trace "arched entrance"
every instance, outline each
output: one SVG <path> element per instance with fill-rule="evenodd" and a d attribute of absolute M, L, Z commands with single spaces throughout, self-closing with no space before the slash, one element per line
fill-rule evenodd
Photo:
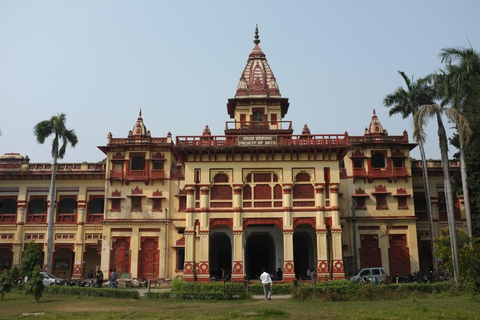
<path fill-rule="evenodd" d="M 101 257 L 100 252 L 97 245 L 96 245 L 87 249 L 84 254 L 85 264 L 84 275 L 82 276 L 86 277 L 90 271 L 90 270 L 94 269 L 94 275 L 96 271 L 100 269 L 101 263 Z"/>
<path fill-rule="evenodd" d="M 316 268 L 316 253 L 315 255 L 316 244 L 315 231 L 310 227 L 300 227 L 295 229 L 293 238 L 294 252 L 294 263 L 295 275 L 297 279 L 301 279 L 306 278 L 307 274 L 306 273 L 308 268 Z"/>
<path fill-rule="evenodd" d="M 231 275 L 232 265 L 232 250 L 231 239 L 227 233 L 220 231 L 214 230 L 210 237 L 210 244 L 209 259 L 210 275 L 215 277 L 217 279 L 221 279 L 222 275 L 222 267 L 225 271 L 225 275 L 227 278 Z"/>
<path fill-rule="evenodd" d="M 252 232 L 248 237 L 246 242 L 245 255 L 246 274 L 252 279 L 258 279 L 262 272 L 263 267 L 270 273 L 274 273 L 276 269 L 276 248 L 274 238 L 270 232 L 266 231 L 259 231 L 257 232 Z"/>
<path fill-rule="evenodd" d="M 0 247 L 0 272 L 3 272 L 3 270 L 7 270 L 11 269 L 12 265 L 13 257 L 13 253 L 10 247 Z"/>
<path fill-rule="evenodd" d="M 420 272 L 425 274 L 429 273 L 433 271 L 433 263 L 432 252 L 431 248 L 430 241 L 423 241 L 423 240 L 419 242 L 419 256 L 420 268 Z"/>
<path fill-rule="evenodd" d="M 73 274 L 73 270 L 74 252 L 72 248 L 68 247 L 63 247 L 57 246 L 53 255 L 53 266 L 52 270 L 54 275 L 60 278 L 71 278 Z"/>

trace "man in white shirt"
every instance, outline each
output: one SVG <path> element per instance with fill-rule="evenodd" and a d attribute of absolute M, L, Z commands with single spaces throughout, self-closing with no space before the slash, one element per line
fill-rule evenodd
<path fill-rule="evenodd" d="M 261 274 L 260 279 L 262 282 L 264 292 L 265 296 L 265 300 L 271 300 L 272 284 L 272 282 L 270 274 L 267 273 L 265 269 L 262 269 L 263 273 Z"/>

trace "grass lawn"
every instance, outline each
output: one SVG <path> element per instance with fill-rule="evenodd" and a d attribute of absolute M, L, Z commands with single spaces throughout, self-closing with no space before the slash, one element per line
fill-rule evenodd
<path fill-rule="evenodd" d="M 153 300 L 142 298 L 138 300 L 50 295 L 44 294 L 37 304 L 32 296 L 22 294 L 15 290 L 5 295 L 5 300 L 0 303 L 0 319 L 26 319 L 21 313 L 30 313 L 43 312 L 43 316 L 33 318 L 48 319 L 111 319 L 115 320 L 132 319 L 293 319 L 297 320 L 306 319 L 397 319 L 405 320 L 410 319 L 480 319 L 480 302 L 478 298 L 473 300 L 463 296 L 440 295 L 421 298 L 412 298 L 400 300 L 342 302 L 335 302 L 284 300 L 275 300 L 270 301 L 258 300 L 224 301 L 189 301 Z"/>

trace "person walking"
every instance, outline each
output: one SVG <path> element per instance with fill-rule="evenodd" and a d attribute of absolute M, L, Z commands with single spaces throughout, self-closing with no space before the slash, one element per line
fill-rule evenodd
<path fill-rule="evenodd" d="M 103 283 L 104 276 L 102 270 L 98 270 L 100 271 L 97 271 L 97 285 L 100 289 L 102 287 Z"/>
<path fill-rule="evenodd" d="M 92 268 L 91 270 L 88 274 L 88 278 L 90 282 L 90 287 L 93 287 L 94 285 L 94 271 Z"/>
<path fill-rule="evenodd" d="M 260 279 L 262 283 L 265 296 L 265 300 L 271 300 L 272 284 L 272 280 L 270 274 L 267 273 L 265 269 L 262 269 L 262 273 L 263 272 L 260 277 Z"/>

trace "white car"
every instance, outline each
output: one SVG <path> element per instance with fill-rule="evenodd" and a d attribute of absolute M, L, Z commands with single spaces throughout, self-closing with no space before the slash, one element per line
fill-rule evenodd
<path fill-rule="evenodd" d="M 62 285 L 64 284 L 64 280 L 56 277 L 53 275 L 49 273 L 44 272 L 40 272 L 40 273 L 43 277 L 43 282 L 44 286 L 57 285 Z"/>
<path fill-rule="evenodd" d="M 379 284 L 385 283 L 386 281 L 386 273 L 384 269 L 380 267 L 376 267 L 372 268 L 364 268 L 360 270 L 358 274 L 350 278 L 351 281 L 357 281 L 357 282 L 363 279 L 364 280 L 368 282 L 373 282 Z"/>

